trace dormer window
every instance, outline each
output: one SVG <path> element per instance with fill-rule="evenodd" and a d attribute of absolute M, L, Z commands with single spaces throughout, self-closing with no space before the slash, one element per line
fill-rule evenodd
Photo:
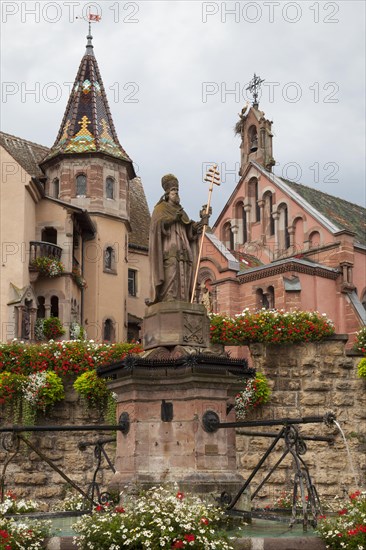
<path fill-rule="evenodd" d="M 114 179 L 111 177 L 107 177 L 106 180 L 105 188 L 106 192 L 106 198 L 109 199 L 114 199 L 115 197 L 115 189 L 114 191 L 115 184 Z"/>
<path fill-rule="evenodd" d="M 76 196 L 79 197 L 85 197 L 86 195 L 87 179 L 85 174 L 79 174 L 76 178 Z"/>

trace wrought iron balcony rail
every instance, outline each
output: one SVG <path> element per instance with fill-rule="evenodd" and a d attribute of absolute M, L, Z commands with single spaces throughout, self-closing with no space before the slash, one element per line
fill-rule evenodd
<path fill-rule="evenodd" d="M 62 248 L 52 243 L 41 241 L 30 241 L 29 265 L 32 266 L 32 262 L 36 259 L 42 257 L 49 257 L 54 258 L 61 261 Z"/>

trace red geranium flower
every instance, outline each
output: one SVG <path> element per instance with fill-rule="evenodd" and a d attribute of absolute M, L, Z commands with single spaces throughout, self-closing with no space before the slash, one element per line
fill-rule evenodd
<path fill-rule="evenodd" d="M 183 500 L 184 498 L 184 493 L 180 492 L 179 491 L 176 495 L 176 498 L 180 500 Z"/>
<path fill-rule="evenodd" d="M 184 542 L 181 540 L 177 540 L 172 544 L 172 548 L 184 548 Z"/>
<path fill-rule="evenodd" d="M 186 534 L 185 533 L 184 538 L 187 542 L 193 542 L 195 539 L 195 535 L 193 534 Z"/>
<path fill-rule="evenodd" d="M 207 525 L 209 524 L 209 520 L 207 518 L 203 517 L 202 517 L 200 521 L 200 523 L 205 524 L 203 525 Z"/>
<path fill-rule="evenodd" d="M 125 513 L 125 509 L 122 507 L 116 507 L 115 510 L 115 512 L 120 513 Z"/>
<path fill-rule="evenodd" d="M 338 511 L 338 515 L 341 516 L 347 514 L 347 510 L 348 511 L 345 507 L 344 509 L 342 509 Z"/>

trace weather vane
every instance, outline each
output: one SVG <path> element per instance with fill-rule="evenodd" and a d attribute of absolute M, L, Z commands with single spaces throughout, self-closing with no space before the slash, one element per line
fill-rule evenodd
<path fill-rule="evenodd" d="M 258 105 L 258 96 L 262 81 L 263 83 L 265 79 L 262 79 L 254 73 L 254 77 L 253 78 L 249 83 L 248 87 L 245 89 L 250 91 L 253 95 L 253 106 Z"/>

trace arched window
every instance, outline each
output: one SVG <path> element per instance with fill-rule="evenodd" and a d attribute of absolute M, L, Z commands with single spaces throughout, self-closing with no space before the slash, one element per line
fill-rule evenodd
<path fill-rule="evenodd" d="M 54 198 L 58 198 L 59 196 L 59 180 L 60 179 L 56 178 L 53 180 L 52 187 L 52 195 Z"/>
<path fill-rule="evenodd" d="M 259 196 L 258 185 L 258 181 L 256 178 L 252 178 L 249 182 L 248 189 L 250 201 L 252 207 L 252 211 L 254 210 L 255 214 L 255 218 L 253 221 L 257 222 L 260 221 L 260 208 L 258 202 Z"/>
<path fill-rule="evenodd" d="M 313 248 L 320 246 L 320 241 L 321 241 L 320 237 L 320 233 L 317 231 L 313 231 L 309 236 L 310 247 Z"/>
<path fill-rule="evenodd" d="M 274 235 L 275 229 L 274 218 L 272 217 L 273 201 L 273 197 L 272 193 L 269 191 L 265 193 L 263 197 L 264 201 L 264 208 L 265 230 L 265 234 L 270 236 Z"/>
<path fill-rule="evenodd" d="M 109 271 L 113 269 L 114 267 L 114 251 L 112 247 L 109 246 L 105 249 L 104 254 L 104 269 Z"/>
<path fill-rule="evenodd" d="M 41 240 L 48 243 L 57 244 L 57 231 L 55 228 L 51 227 L 46 227 L 42 229 L 41 236 Z"/>
<path fill-rule="evenodd" d="M 275 297 L 274 288 L 273 286 L 269 286 L 267 289 L 267 294 L 268 306 L 270 309 L 274 309 L 275 307 Z"/>
<path fill-rule="evenodd" d="M 59 317 L 59 298 L 55 295 L 51 297 L 51 302 L 50 300 L 51 305 L 50 314 L 54 317 Z"/>
<path fill-rule="evenodd" d="M 223 237 L 222 240 L 224 244 L 229 250 L 233 250 L 234 248 L 234 236 L 231 228 L 231 224 L 230 222 L 226 222 L 223 227 L 222 230 Z"/>
<path fill-rule="evenodd" d="M 106 196 L 107 199 L 114 199 L 115 197 L 115 183 L 113 178 L 111 177 L 107 177 L 106 180 L 105 188 Z"/>
<path fill-rule="evenodd" d="M 76 178 L 76 196 L 86 196 L 87 184 L 87 179 L 85 174 L 79 174 Z"/>
<path fill-rule="evenodd" d="M 278 220 L 278 232 L 279 250 L 287 250 L 290 245 L 290 237 L 288 229 L 288 210 L 286 204 L 281 204 L 278 208 L 279 217 Z"/>
<path fill-rule="evenodd" d="M 106 319 L 104 323 L 103 332 L 103 340 L 106 341 L 111 342 L 114 338 L 114 332 L 113 321 L 110 319 Z"/>
<path fill-rule="evenodd" d="M 45 297 L 39 295 L 38 300 L 37 315 L 37 319 L 44 319 L 45 317 Z"/>
<path fill-rule="evenodd" d="M 253 125 L 249 128 L 248 133 L 248 137 L 249 153 L 252 153 L 258 150 L 258 141 L 257 128 Z"/>

